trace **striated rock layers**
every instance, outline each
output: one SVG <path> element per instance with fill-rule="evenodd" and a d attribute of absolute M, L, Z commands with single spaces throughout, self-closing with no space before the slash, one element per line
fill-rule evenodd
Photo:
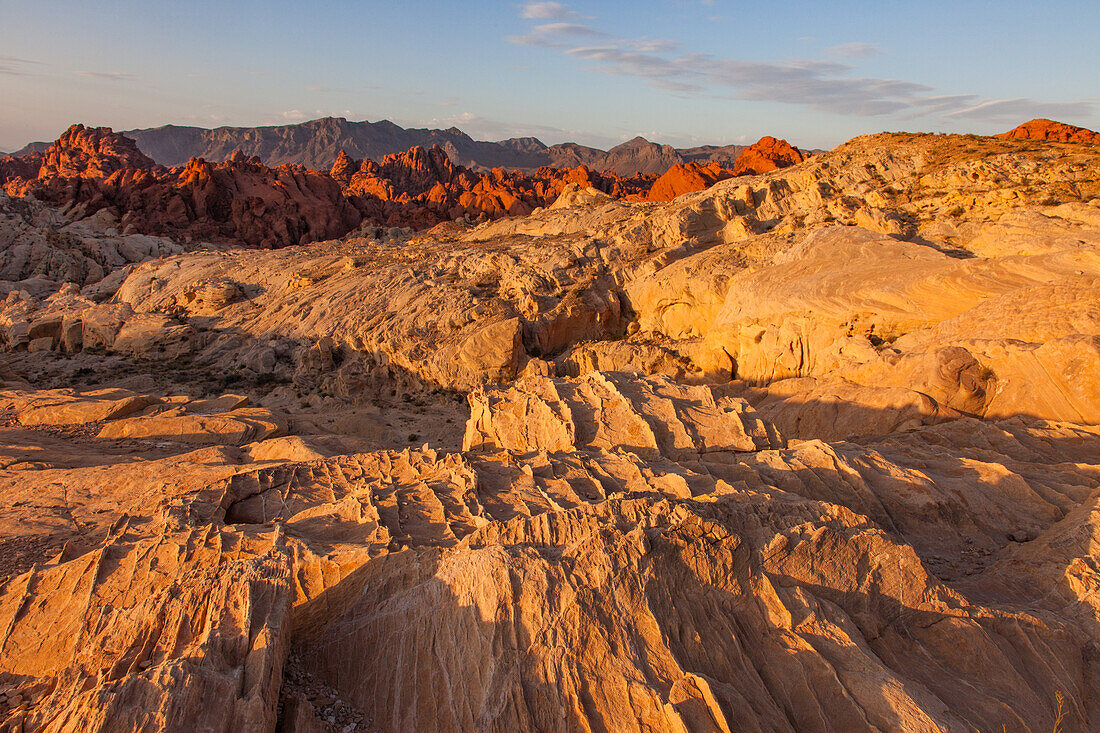
<path fill-rule="evenodd" d="M 468 437 L 491 425 L 494 440 L 445 456 L 426 449 L 294 459 L 257 442 L 238 450 L 229 442 L 168 458 L 70 468 L 47 461 L 0 473 L 4 544 L 23 571 L 0 588 L 0 680 L 4 723 L 31 729 L 218 729 L 367 730 L 573 729 L 646 730 L 880 730 L 1051 729 L 1060 692 L 1070 724 L 1086 730 L 1094 720 L 1095 677 L 1090 671 L 1097 632 L 1093 588 L 1100 433 L 1068 424 L 964 421 L 864 443 L 807 441 L 787 448 L 748 407 L 725 407 L 689 390 L 621 375 L 592 373 L 584 382 L 520 382 L 501 401 L 477 397 Z M 573 419 L 597 437 L 543 439 L 538 433 L 562 424 L 546 412 L 515 409 L 521 396 L 578 390 L 603 389 L 593 421 Z M 64 544 L 54 556 L 18 541 L 17 526 Z M 70 425 L 94 417 L 69 410 Z M 648 450 L 639 435 L 658 435 Z"/>
<path fill-rule="evenodd" d="M 9 255 L 0 273 L 0 729 L 30 731 L 1000 731 L 1091 731 L 1100 725 L 1100 151 L 1081 143 L 886 133 L 856 139 L 796 166 L 724 180 L 666 202 L 626 200 L 574 181 L 540 212 L 387 240 L 359 235 L 279 249 L 188 250 L 180 244 L 121 260 L 135 243 L 103 217 L 84 230 L 32 200 L 2 200 Z M 393 205 L 432 193 L 447 203 L 469 173 L 426 149 L 376 164 L 343 160 L 328 179 Z"/>

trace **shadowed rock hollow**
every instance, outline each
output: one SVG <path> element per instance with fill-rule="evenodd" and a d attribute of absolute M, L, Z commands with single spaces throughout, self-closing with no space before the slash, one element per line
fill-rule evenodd
<path fill-rule="evenodd" d="M 572 182 L 547 206 L 482 224 L 454 223 L 425 232 L 363 232 L 271 251 L 126 233 L 108 213 L 89 217 L 16 196 L 0 198 L 0 379 L 0 722 L 21 730 L 546 731 L 1051 731 L 1062 701 L 1063 731 L 1100 728 L 1100 150 L 1091 142 L 884 133 L 778 169 L 726 178 L 717 165 L 678 171 L 717 179 L 665 202 L 633 200 Z M 328 180 L 389 202 L 466 174 L 424 150 L 380 163 L 340 161 Z M 240 159 L 194 176 L 260 166 Z"/>

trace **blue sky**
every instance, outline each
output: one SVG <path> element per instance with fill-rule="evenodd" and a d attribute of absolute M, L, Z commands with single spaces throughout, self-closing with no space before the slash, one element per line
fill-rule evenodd
<path fill-rule="evenodd" d="M 532 134 L 549 143 L 571 140 L 606 147 L 638 135 L 676 145 L 745 142 L 770 133 L 804 147 L 829 147 L 858 134 L 890 130 L 993 133 L 1039 115 L 1097 129 L 1100 122 L 1100 2 L 928 2 L 669 0 L 586 2 L 384 2 L 341 0 L 103 1 L 0 0 L 0 151 L 16 148 L 31 140 L 54 139 L 71 122 L 126 129 L 173 123 L 205 126 L 281 124 L 330 115 L 359 120 L 389 119 L 406 126 L 459 127 L 480 140 Z"/>

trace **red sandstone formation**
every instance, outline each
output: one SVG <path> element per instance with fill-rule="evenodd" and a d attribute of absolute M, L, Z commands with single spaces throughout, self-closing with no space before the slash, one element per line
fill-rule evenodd
<path fill-rule="evenodd" d="M 436 146 L 427 149 L 417 146 L 404 153 L 385 156 L 380 163 L 368 160 L 358 162 L 341 153 L 329 174 L 341 185 L 345 195 L 365 218 L 387 226 L 410 226 L 422 228 L 464 217 L 474 219 L 482 217 L 522 216 L 553 202 L 569 182 L 595 188 L 618 198 L 643 195 L 653 177 L 640 175 L 628 180 L 612 174 L 597 174 L 582 166 L 564 170 L 544 167 L 530 175 L 497 167 L 482 175 L 452 163 L 444 150 Z"/>
<path fill-rule="evenodd" d="M 347 234 L 365 220 L 381 225 L 425 229 L 446 221 L 522 216 L 553 202 L 569 184 L 596 189 L 618 199 L 664 201 L 686 192 L 704 189 L 729 176 L 768 171 L 803 161 L 805 155 L 785 142 L 767 137 L 743 151 L 732 171 L 715 162 L 677 164 L 659 179 L 642 173 L 626 179 L 612 172 L 597 173 L 582 165 L 566 169 L 543 167 L 531 174 L 499 168 L 481 174 L 454 163 L 443 148 L 416 146 L 403 153 L 387 155 L 380 161 L 355 161 L 342 152 L 327 174 L 295 165 L 269 166 L 238 151 L 221 164 L 193 157 L 186 165 L 170 169 L 160 166 L 140 151 L 134 141 L 109 129 L 74 125 L 43 153 L 0 159 L 0 182 L 10 195 L 28 195 L 65 207 L 78 219 L 106 208 L 118 217 L 123 231 L 212 239 L 231 239 L 253 247 L 275 247 L 334 238 Z"/>
<path fill-rule="evenodd" d="M 994 137 L 1006 139 L 1031 139 L 1070 142 L 1100 143 L 1100 133 L 1083 128 L 1041 118 L 1037 118 L 1029 121 L 1007 132 L 996 135 Z"/>
<path fill-rule="evenodd" d="M 717 182 L 734 176 L 759 174 L 800 163 L 809 156 L 786 142 L 772 137 L 765 137 L 741 152 L 736 161 L 732 170 L 724 167 L 716 160 L 705 165 L 695 162 L 676 165 L 655 181 L 645 196 L 639 198 L 649 201 L 669 201 L 680 195 L 709 188 Z"/>
<path fill-rule="evenodd" d="M 712 162 L 706 165 L 692 162 L 674 166 L 654 182 L 646 197 L 647 201 L 669 201 L 682 194 L 705 189 L 717 182 L 733 176 L 734 172 L 723 167 L 717 162 Z"/>
<path fill-rule="evenodd" d="M 760 174 L 800 163 L 807 159 L 807 155 L 783 140 L 769 136 L 765 136 L 742 152 L 736 160 L 733 172 L 734 176 Z"/>
<path fill-rule="evenodd" d="M 108 208 L 119 217 L 122 229 L 145 233 L 186 235 L 211 239 L 232 238 L 251 246 L 271 247 L 340 237 L 358 225 L 362 217 L 344 198 L 339 185 L 327 175 L 296 166 L 282 166 L 272 169 L 242 155 L 235 155 L 228 161 L 214 165 L 194 158 L 185 166 L 171 170 L 158 166 L 140 152 L 132 141 L 106 128 L 87 128 L 76 124 L 47 150 L 35 177 L 26 176 L 28 165 L 17 171 L 14 164 L 0 168 L 6 191 L 12 195 L 32 194 L 38 199 L 69 207 L 77 218 Z"/>
<path fill-rule="evenodd" d="M 167 225 L 192 230 L 197 236 L 212 237 L 228 235 L 254 246 L 268 247 L 317 241 L 341 236 L 360 224 L 361 215 L 344 197 L 339 186 L 330 176 L 295 165 L 282 165 L 275 168 L 267 168 L 257 159 L 237 152 L 225 163 L 211 164 L 199 159 L 193 159 L 181 169 L 173 169 L 172 177 L 161 183 L 173 197 L 166 206 L 153 205 L 144 207 L 142 212 L 154 218 L 154 223 L 163 213 Z"/>
<path fill-rule="evenodd" d="M 88 128 L 81 124 L 70 126 L 44 153 L 39 177 L 56 176 L 67 178 L 106 178 L 117 171 L 125 169 L 151 170 L 157 167 L 156 163 L 140 151 L 134 141 L 113 131 L 108 127 Z"/>
<path fill-rule="evenodd" d="M 735 176 L 761 174 L 803 162 L 809 156 L 783 140 L 767 136 L 741 152 L 731 170 L 714 161 L 704 165 L 694 162 L 674 166 L 654 182 L 645 199 L 649 201 L 668 201 L 682 194 L 705 189 L 717 182 Z"/>
<path fill-rule="evenodd" d="M 31 153 L 23 156 L 12 156 L 8 155 L 0 156 L 0 183 L 15 179 L 31 179 L 36 177 L 41 167 L 43 157 L 43 153 Z"/>

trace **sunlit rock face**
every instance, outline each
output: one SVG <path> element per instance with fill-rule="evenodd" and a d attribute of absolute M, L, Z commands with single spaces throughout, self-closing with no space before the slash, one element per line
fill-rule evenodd
<path fill-rule="evenodd" d="M 1036 138 L 887 134 L 856 138 L 832 151 L 745 176 L 711 163 L 687 165 L 643 190 L 583 168 L 523 178 L 511 171 L 471 174 L 428 147 L 374 163 L 341 156 L 329 173 L 266 166 L 246 156 L 174 169 L 102 162 L 134 153 L 109 133 L 75 129 L 65 152 L 46 152 L 51 177 L 106 197 L 124 171 L 136 170 L 173 196 L 260 238 L 154 236 L 133 231 L 113 209 L 3 195 L 0 210 L 0 728 L 25 731 L 156 730 L 1052 731 L 1100 728 L 1100 573 L 1100 148 L 1061 134 Z M 457 190 L 503 207 L 497 220 L 451 222 L 423 232 L 356 225 L 334 236 L 330 216 L 359 197 L 394 207 L 448 205 Z M 309 224 L 307 243 L 255 248 L 292 217 Z M 268 205 L 279 187 L 300 192 L 297 207 Z"/>
<path fill-rule="evenodd" d="M 443 223 L 464 226 L 485 220 L 525 216 L 556 201 L 567 188 L 594 189 L 615 199 L 663 201 L 707 187 L 729 176 L 758 173 L 801 162 L 805 156 L 785 142 L 768 137 L 741 151 L 732 171 L 716 161 L 681 163 L 682 157 L 673 149 L 639 140 L 620 146 L 593 162 L 606 168 L 589 168 L 585 164 L 550 166 L 525 171 L 500 168 L 477 171 L 452 162 L 451 151 L 437 145 L 420 146 L 374 159 L 353 160 L 343 149 L 324 173 L 291 163 L 271 167 L 237 149 L 220 162 L 194 157 L 171 169 L 156 164 L 132 139 L 109 129 L 73 125 L 43 152 L 0 158 L 0 183 L 9 195 L 36 198 L 62 208 L 70 219 L 110 218 L 123 234 L 169 235 L 188 241 L 203 239 L 258 248 L 273 248 L 332 239 L 356 231 L 379 234 L 378 228 L 424 230 Z"/>
<path fill-rule="evenodd" d="M 997 138 L 1048 140 L 1066 142 L 1100 143 L 1100 133 L 1086 129 L 1046 119 L 1038 118 L 1025 123 L 1007 132 L 996 135 Z"/>

